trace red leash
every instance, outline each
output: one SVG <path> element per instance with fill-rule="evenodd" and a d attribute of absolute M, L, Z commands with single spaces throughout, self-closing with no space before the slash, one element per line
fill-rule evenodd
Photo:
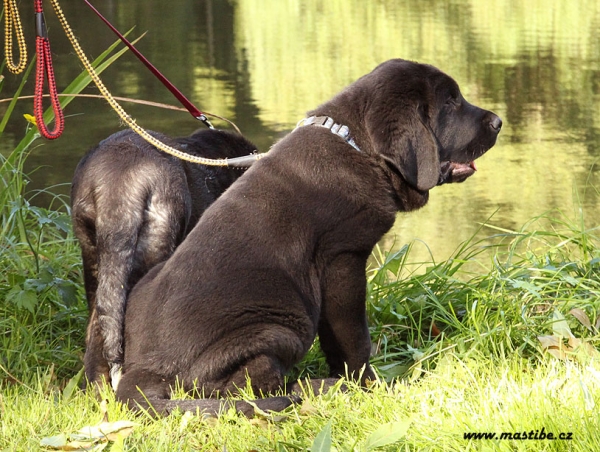
<path fill-rule="evenodd" d="M 37 55 L 34 106 L 34 114 L 39 131 L 44 138 L 52 140 L 60 137 L 64 129 L 64 114 L 59 102 L 52 62 L 50 46 L 44 17 L 43 13 L 42 0 L 34 0 L 34 4 L 36 21 L 36 49 Z M 50 131 L 44 121 L 43 115 L 44 111 L 43 106 L 43 92 L 45 78 L 47 80 L 51 103 L 55 116 L 55 126 L 54 130 Z"/>
<path fill-rule="evenodd" d="M 164 85 L 180 102 L 189 112 L 193 117 L 201 121 L 210 128 L 214 128 L 206 116 L 191 103 L 170 81 L 125 38 L 88 0 L 83 0 L 89 7 L 119 38 L 134 54 Z"/>

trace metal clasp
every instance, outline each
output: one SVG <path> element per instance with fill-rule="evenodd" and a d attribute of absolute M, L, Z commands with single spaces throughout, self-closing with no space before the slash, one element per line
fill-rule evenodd
<path fill-rule="evenodd" d="M 47 39 L 48 38 L 48 34 L 45 20 L 44 13 L 42 12 L 36 12 L 35 14 L 36 30 L 36 35 L 45 39 Z"/>

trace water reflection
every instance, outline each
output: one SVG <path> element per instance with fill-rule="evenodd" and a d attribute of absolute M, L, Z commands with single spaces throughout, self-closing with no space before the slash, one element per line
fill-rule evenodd
<path fill-rule="evenodd" d="M 600 3 L 595 0 L 550 0 L 481 2 L 462 0 L 361 1 L 357 0 L 290 0 L 283 2 L 260 0 L 182 0 L 174 3 L 155 0 L 111 0 L 97 5 L 121 31 L 136 25 L 135 36 L 148 31 L 138 48 L 202 109 L 230 117 L 264 151 L 310 110 L 387 58 L 400 57 L 431 63 L 455 77 L 469 101 L 500 114 L 505 124 L 497 146 L 479 161 L 479 172 L 465 184 L 435 188 L 428 206 L 412 215 L 401 215 L 384 245 L 401 244 L 417 238 L 428 244 L 437 260 L 445 258 L 491 215 L 494 226 L 515 228 L 552 207 L 570 213 L 582 201 L 592 217 L 599 215 L 598 199 L 592 186 L 600 187 L 595 161 L 600 154 Z M 36 188 L 69 181 L 79 158 L 87 148 L 121 127 L 116 116 L 102 101 L 81 99 L 69 106 L 65 135 L 57 142 L 43 144 L 33 151 L 30 166 L 46 165 L 33 176 Z M 129 54 L 104 73 L 103 78 L 115 95 L 174 103 L 170 94 Z M 62 2 L 66 14 L 88 55 L 96 56 L 115 39 L 81 2 Z M 144 127 L 175 135 L 187 134 L 199 125 L 184 114 L 126 104 L 127 111 Z M 51 11 L 47 13 L 59 85 L 66 86 L 81 70 Z M 0 150 L 5 153 L 21 138 L 26 124 L 19 114 L 31 112 L 31 103 L 21 103 L 0 143 Z M 17 80 L 8 75 L 4 95 L 14 90 Z M 28 30 L 33 31 L 31 18 L 22 6 L 22 15 Z M 494 232 L 484 228 L 480 237 Z M 424 246 L 418 255 L 428 254 Z"/>

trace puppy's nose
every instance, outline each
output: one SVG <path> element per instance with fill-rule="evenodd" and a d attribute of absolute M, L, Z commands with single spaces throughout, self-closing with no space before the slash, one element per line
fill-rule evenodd
<path fill-rule="evenodd" d="M 499 132 L 502 126 L 502 122 L 501 118 L 496 115 L 492 114 L 492 117 L 489 123 L 491 128 L 497 133 Z"/>

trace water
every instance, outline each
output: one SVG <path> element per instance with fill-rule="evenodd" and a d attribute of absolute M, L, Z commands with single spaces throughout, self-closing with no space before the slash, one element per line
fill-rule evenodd
<path fill-rule="evenodd" d="M 202 110 L 217 113 L 233 121 L 262 151 L 290 130 L 304 114 L 386 59 L 399 57 L 433 64 L 456 78 L 467 100 L 502 116 L 504 126 L 497 145 L 477 162 L 479 171 L 465 183 L 434 188 L 428 205 L 416 213 L 400 214 L 395 226 L 382 243 L 385 248 L 417 240 L 415 259 L 431 253 L 436 260 L 448 258 L 460 243 L 476 234 L 482 223 L 505 229 L 520 228 L 526 221 L 551 209 L 559 209 L 570 217 L 583 204 L 589 226 L 596 226 L 600 211 L 596 188 L 600 188 L 597 161 L 600 154 L 600 2 L 593 0 L 472 1 L 314 0 L 181 0 L 174 2 L 155 0 L 98 1 L 96 6 L 123 32 L 135 25 L 132 37 L 148 32 L 137 47 Z M 88 148 L 122 127 L 117 117 L 101 99 L 78 99 L 67 108 L 66 133 L 56 142 L 37 141 L 29 161 L 29 169 L 40 167 L 32 176 L 32 189 L 64 184 L 53 190 L 66 193 L 76 164 Z M 114 95 L 178 105 L 171 95 L 130 53 L 111 66 L 102 77 Z M 82 2 L 62 2 L 62 7 L 88 57 L 98 56 L 115 38 Z M 123 105 L 142 127 L 174 135 L 184 135 L 202 126 L 187 114 L 127 103 Z M 49 5 L 46 12 L 59 87 L 65 86 L 82 70 Z M 21 114 L 32 112 L 32 101 L 22 101 L 0 141 L 0 151 L 7 154 L 21 138 L 27 125 Z M 22 4 L 21 13 L 28 36 L 33 34 L 32 13 Z M 7 98 L 16 88 L 17 79 L 9 74 L 2 96 Z M 486 225 L 476 236 L 485 237 L 496 231 Z M 84 92 L 98 93 L 94 87 Z M 7 104 L 0 104 L 1 115 Z"/>

